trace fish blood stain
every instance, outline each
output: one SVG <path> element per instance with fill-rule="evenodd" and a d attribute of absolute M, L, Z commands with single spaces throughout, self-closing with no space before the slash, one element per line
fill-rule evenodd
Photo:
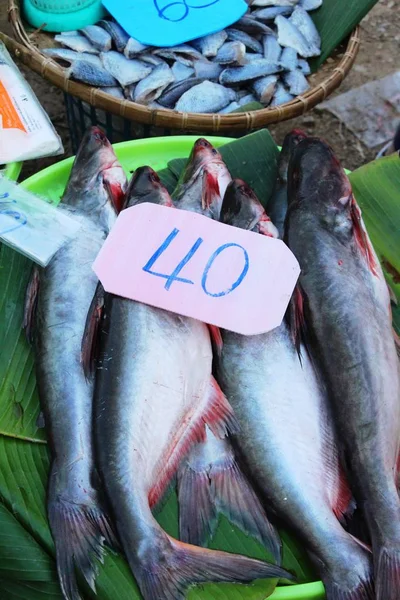
<path fill-rule="evenodd" d="M 343 264 L 343 260 L 339 260 L 338 263 L 339 266 L 342 266 Z"/>

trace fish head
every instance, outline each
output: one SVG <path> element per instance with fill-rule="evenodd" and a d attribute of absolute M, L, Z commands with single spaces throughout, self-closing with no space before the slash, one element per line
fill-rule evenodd
<path fill-rule="evenodd" d="M 271 221 L 253 190 L 242 179 L 234 179 L 228 186 L 224 198 L 221 210 L 220 221 L 226 224 L 275 238 L 279 237 L 278 231 Z"/>
<path fill-rule="evenodd" d="M 307 137 L 307 134 L 300 129 L 294 129 L 286 135 L 283 142 L 281 152 L 279 156 L 278 167 L 278 175 L 282 182 L 287 183 L 289 161 L 292 154 L 295 148 L 301 141 Z"/>
<path fill-rule="evenodd" d="M 112 146 L 104 132 L 100 127 L 95 126 L 88 129 L 83 138 L 75 158 L 65 196 L 63 198 L 63 202 L 81 209 L 85 212 L 93 215 L 106 212 L 119 212 L 123 204 L 127 184 L 127 180 L 124 171 L 119 163 Z"/>
<path fill-rule="evenodd" d="M 131 179 L 126 194 L 126 200 L 124 208 L 134 206 L 143 203 L 152 203 L 171 207 L 173 206 L 171 198 L 168 191 L 162 183 L 156 172 L 150 166 L 144 166 L 137 169 Z"/>

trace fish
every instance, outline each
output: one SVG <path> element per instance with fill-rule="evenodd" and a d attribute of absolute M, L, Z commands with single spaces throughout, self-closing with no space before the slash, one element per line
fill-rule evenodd
<path fill-rule="evenodd" d="M 210 142 L 203 138 L 199 138 L 195 143 L 185 168 L 182 172 L 172 196 L 174 205 L 178 208 L 200 213 L 205 216 L 218 220 L 225 192 L 232 178 L 227 167 L 224 162 L 220 153 Z"/>
<path fill-rule="evenodd" d="M 217 112 L 228 105 L 232 101 L 236 100 L 236 92 L 219 84 L 208 81 L 205 81 L 193 87 L 182 95 L 175 105 L 175 110 L 182 112 L 209 113 Z"/>
<path fill-rule="evenodd" d="M 203 55 L 193 47 L 187 44 L 183 44 L 169 48 L 160 48 L 153 50 L 153 54 L 160 56 L 164 58 L 173 60 L 177 60 L 190 67 L 194 65 L 195 61 L 204 59 Z"/>
<path fill-rule="evenodd" d="M 256 60 L 259 60 L 264 58 L 264 56 L 263 54 L 255 53 L 248 53 L 246 56 L 247 63 L 252 62 Z"/>
<path fill-rule="evenodd" d="M 54 40 L 59 43 L 77 52 L 83 52 L 93 54 L 99 54 L 99 50 L 83 35 L 69 35 L 59 34 L 54 36 Z"/>
<path fill-rule="evenodd" d="M 149 50 L 150 46 L 143 44 L 134 38 L 130 37 L 125 46 L 124 51 L 124 55 L 129 59 L 134 58 L 139 55 Z"/>
<path fill-rule="evenodd" d="M 265 59 L 258 59 L 244 66 L 234 67 L 229 67 L 222 72 L 220 76 L 220 83 L 229 85 L 248 81 L 276 73 L 280 71 L 281 67 L 277 64 L 272 63 Z"/>
<path fill-rule="evenodd" d="M 278 42 L 281 46 L 294 48 L 301 57 L 308 58 L 316 55 L 316 50 L 310 46 L 307 40 L 297 27 L 288 19 L 282 16 L 276 16 L 275 22 L 278 32 Z"/>
<path fill-rule="evenodd" d="M 271 102 L 271 106 L 278 106 L 285 103 L 289 102 L 295 98 L 292 94 L 291 95 L 284 85 L 280 82 L 278 82 L 276 88 L 275 93 Z"/>
<path fill-rule="evenodd" d="M 97 24 L 108 32 L 111 36 L 115 47 L 117 51 L 123 53 L 126 45 L 130 37 L 129 35 L 117 22 L 103 19 L 105 20 L 100 20 Z"/>
<path fill-rule="evenodd" d="M 252 16 L 257 19 L 268 22 L 269 21 L 273 21 L 278 15 L 287 16 L 291 14 L 293 10 L 293 6 L 272 6 L 253 11 Z"/>
<path fill-rule="evenodd" d="M 299 0 L 255 0 L 253 3 L 254 6 L 264 7 L 268 6 L 281 7 L 293 7 L 297 4 Z"/>
<path fill-rule="evenodd" d="M 284 81 L 289 90 L 290 93 L 296 96 L 302 94 L 308 90 L 310 86 L 305 76 L 299 69 L 286 72 L 283 76 Z"/>
<path fill-rule="evenodd" d="M 177 61 L 175 61 L 171 68 L 176 82 L 182 81 L 191 77 L 195 75 L 195 69 L 188 67 L 184 65 L 181 62 Z"/>
<path fill-rule="evenodd" d="M 312 19 L 308 13 L 304 8 L 297 6 L 293 12 L 289 20 L 303 35 L 307 42 L 314 51 L 313 57 L 321 54 L 321 37 Z"/>
<path fill-rule="evenodd" d="M 101 67 L 102 65 L 100 58 L 98 55 L 85 52 L 83 53 L 79 53 L 73 50 L 65 48 L 48 48 L 46 49 L 42 49 L 41 52 L 48 56 L 67 62 L 71 64 L 75 61 L 80 60 L 84 60 L 91 63 L 97 65 L 95 66 Z"/>
<path fill-rule="evenodd" d="M 228 38 L 227 32 L 224 30 L 217 32 L 192 41 L 191 44 L 206 58 L 212 58 L 217 55 L 218 51 Z"/>
<path fill-rule="evenodd" d="M 301 266 L 295 319 L 302 313 L 307 320 L 307 332 L 304 327 L 302 339 L 318 359 L 326 379 L 349 478 L 358 505 L 366 519 L 372 544 L 376 600 L 397 600 L 400 592 L 400 501 L 396 486 L 398 469 L 400 417 L 400 383 L 399 364 L 393 335 L 389 293 L 379 261 L 370 240 L 348 178 L 330 146 L 318 138 L 306 138 L 295 149 L 289 164 L 288 183 L 288 213 L 285 226 L 285 239 Z M 293 333 L 299 338 L 296 327 Z M 300 311 L 301 300 L 305 304 Z"/>
<path fill-rule="evenodd" d="M 279 238 L 283 240 L 284 226 L 287 210 L 288 203 L 287 192 L 287 183 L 289 162 L 295 147 L 308 136 L 302 130 L 298 129 L 294 129 L 286 135 L 284 139 L 278 161 L 277 173 L 277 177 L 273 192 L 268 202 L 267 207 L 268 214 L 278 231 Z"/>
<path fill-rule="evenodd" d="M 106 52 L 111 49 L 112 43 L 112 37 L 106 30 L 99 26 L 95 25 L 88 25 L 79 31 L 91 42 L 91 44 L 101 52 Z"/>
<path fill-rule="evenodd" d="M 91 62 L 84 60 L 75 60 L 67 70 L 66 72 L 68 77 L 96 87 L 113 87 L 117 85 L 117 81 L 102 65 L 98 66 Z"/>
<path fill-rule="evenodd" d="M 154 68 L 154 70 L 144 79 L 139 82 L 136 87 L 133 96 L 133 100 L 138 103 L 147 105 L 152 101 L 157 100 L 163 92 L 175 79 L 171 68 L 165 63 Z"/>
<path fill-rule="evenodd" d="M 298 59 L 298 67 L 304 75 L 310 75 L 311 73 L 311 69 L 309 64 L 307 60 L 303 59 Z"/>
<path fill-rule="evenodd" d="M 252 88 L 258 100 L 263 104 L 268 105 L 272 99 L 275 91 L 277 82 L 279 77 L 275 75 L 268 75 L 252 82 Z"/>
<path fill-rule="evenodd" d="M 165 60 L 162 58 L 153 54 L 147 52 L 140 55 L 140 61 L 147 63 L 154 66 L 157 66 L 161 64 L 167 64 Z M 182 64 L 180 65 L 185 66 L 181 63 L 177 63 L 178 64 Z"/>
<path fill-rule="evenodd" d="M 87 313 L 98 282 L 91 266 L 116 218 L 115 208 L 120 206 L 125 192 L 126 178 L 111 145 L 102 131 L 94 126 L 85 134 L 75 159 L 67 186 L 60 207 L 74 216 L 81 224 L 78 235 L 60 249 L 46 268 L 35 267 L 27 291 L 24 318 L 24 326 L 28 339 L 33 342 L 38 389 L 51 449 L 51 466 L 48 485 L 47 502 L 48 517 L 56 551 L 57 571 L 63 595 L 66 600 L 81 600 L 75 570 L 84 577 L 91 589 L 95 589 L 96 561 L 103 559 L 103 541 L 115 548 L 117 544 L 105 506 L 102 489 L 94 463 L 92 443 L 92 412 L 93 378 L 86 377 L 82 361 L 81 344 Z"/>
<path fill-rule="evenodd" d="M 293 577 L 280 567 L 243 557 L 184 544 L 168 535 L 155 520 L 151 510 L 161 498 L 184 456 L 195 442 L 204 438 L 206 423 L 217 437 L 223 437 L 234 425 L 234 418 L 211 373 L 212 357 L 210 337 L 207 326 L 199 321 L 116 296 L 108 295 L 105 299 L 105 318 L 102 324 L 103 334 L 100 338 L 100 362 L 108 367 L 98 369 L 94 399 L 96 454 L 108 497 L 113 508 L 116 525 L 124 552 L 144 600 L 184 600 L 187 587 L 206 581 L 225 581 L 248 582 L 260 577 Z M 128 189 L 126 208 L 150 201 L 172 208 L 169 196 L 153 169 L 145 167 L 136 171 Z"/>
<path fill-rule="evenodd" d="M 217 82 L 219 81 L 219 78 L 224 68 L 219 64 L 209 61 L 197 61 L 194 65 L 194 69 L 195 77 L 203 80 L 207 80 Z"/>
<path fill-rule="evenodd" d="M 341 466 L 330 405 L 322 379 L 308 355 L 301 346 L 301 362 L 288 325 L 284 320 L 281 325 L 268 333 L 252 336 L 245 336 L 222 330 L 222 351 L 216 358 L 215 374 L 222 389 L 231 404 L 240 427 L 239 431 L 232 438 L 243 468 L 250 479 L 256 483 L 261 502 L 296 533 L 313 559 L 325 586 L 327 600 L 373 600 L 373 569 L 369 552 L 342 528 L 340 520 L 352 507 L 352 496 Z M 234 180 L 227 189 L 221 212 L 221 221 L 228 225 L 239 227 L 274 238 L 279 234 L 252 190 L 242 180 Z"/>
<path fill-rule="evenodd" d="M 249 16 L 244 16 L 235 23 L 235 29 L 241 29 L 251 34 L 274 34 L 273 30 L 262 22 L 255 19 Z"/>
<path fill-rule="evenodd" d="M 282 52 L 279 63 L 284 70 L 293 71 L 297 68 L 298 64 L 298 58 L 297 51 L 293 48 L 289 47 L 285 47 Z"/>
<path fill-rule="evenodd" d="M 124 87 L 137 82 L 151 74 L 152 68 L 141 61 L 133 59 L 129 60 L 123 55 L 115 51 L 100 54 L 104 68 Z"/>
<path fill-rule="evenodd" d="M 236 101 L 232 101 L 228 106 L 223 109 L 222 108 L 219 112 L 219 114 L 228 114 L 239 108 L 240 108 L 240 104 Z"/>
<path fill-rule="evenodd" d="M 106 92 L 114 97 L 121 99 L 125 99 L 125 97 L 122 88 L 121 88 L 117 86 L 113 86 L 111 87 L 104 87 L 102 91 Z"/>
<path fill-rule="evenodd" d="M 238 101 L 239 106 L 244 106 L 251 103 L 257 102 L 257 98 L 252 94 L 245 93 L 247 94 L 246 95 L 241 97 Z"/>
<path fill-rule="evenodd" d="M 282 47 L 279 44 L 275 36 L 273 35 L 267 35 L 263 37 L 263 50 L 264 58 L 271 63 L 275 64 L 279 64 L 280 59 L 282 51 Z"/>
<path fill-rule="evenodd" d="M 233 42 L 235 41 L 240 42 L 247 48 L 248 48 L 254 52 L 259 53 L 263 53 L 263 48 L 261 43 L 257 40 L 245 32 L 234 28 L 228 28 L 226 31 L 228 38 L 228 40 Z"/>
<path fill-rule="evenodd" d="M 299 0 L 299 6 L 300 6 L 307 11 L 311 11 L 316 9 L 322 6 L 323 0 Z"/>
<path fill-rule="evenodd" d="M 189 90 L 203 82 L 203 78 L 190 78 L 170 84 L 166 90 L 162 93 L 158 100 L 161 105 L 167 108 L 174 108 L 179 99 Z"/>
<path fill-rule="evenodd" d="M 246 64 L 246 48 L 244 44 L 238 41 L 234 41 L 230 42 L 226 42 L 220 49 L 217 54 L 215 58 L 215 62 L 222 65 L 230 64 L 231 65 L 241 65 Z"/>

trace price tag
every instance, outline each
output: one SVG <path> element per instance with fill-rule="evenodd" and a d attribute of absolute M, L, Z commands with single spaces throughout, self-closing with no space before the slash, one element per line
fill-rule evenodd
<path fill-rule="evenodd" d="M 154 306 L 242 334 L 249 335 L 264 333 L 273 329 L 281 324 L 300 272 L 299 264 L 289 248 L 281 241 L 219 223 L 196 213 L 146 203 L 127 209 L 121 213 L 95 261 L 93 268 L 107 292 Z"/>
<path fill-rule="evenodd" d="M 128 32 L 130 36 L 144 44 L 161 47 L 167 47 L 177 45 L 213 33 L 220 31 L 236 22 L 246 13 L 248 6 L 245 0 L 109 0 L 103 0 L 103 4 L 123 28 Z"/>

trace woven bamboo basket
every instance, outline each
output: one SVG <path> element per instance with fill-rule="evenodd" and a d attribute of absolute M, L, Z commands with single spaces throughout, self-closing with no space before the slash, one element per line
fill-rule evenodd
<path fill-rule="evenodd" d="M 19 0 L 9 0 L 9 17 L 16 41 L 0 33 L 0 37 L 14 55 L 26 65 L 70 96 L 77 98 L 91 106 L 121 118 L 125 121 L 129 121 L 157 128 L 172 130 L 176 133 L 219 133 L 238 135 L 302 115 L 324 100 L 339 87 L 353 66 L 360 47 L 360 31 L 358 26 L 353 32 L 346 43 L 336 49 L 332 55 L 317 72 L 309 78 L 311 87 L 307 92 L 280 106 L 266 108 L 249 112 L 226 114 L 213 114 L 183 113 L 172 110 L 151 109 L 128 100 L 121 100 L 111 96 L 100 89 L 70 80 L 66 75 L 66 70 L 52 59 L 41 53 L 40 48 L 55 46 L 52 35 L 42 32 L 28 33 L 21 17 Z"/>

